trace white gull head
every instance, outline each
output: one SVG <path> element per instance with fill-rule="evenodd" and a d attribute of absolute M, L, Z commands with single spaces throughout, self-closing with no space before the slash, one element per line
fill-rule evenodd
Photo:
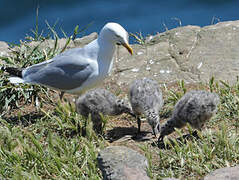
<path fill-rule="evenodd" d="M 130 54 L 133 54 L 133 50 L 132 49 L 129 45 L 129 36 L 127 32 L 120 24 L 111 22 L 105 25 L 100 32 L 99 36 L 100 37 L 98 38 L 103 40 L 103 42 L 107 42 L 109 43 L 122 45 L 128 50 Z"/>

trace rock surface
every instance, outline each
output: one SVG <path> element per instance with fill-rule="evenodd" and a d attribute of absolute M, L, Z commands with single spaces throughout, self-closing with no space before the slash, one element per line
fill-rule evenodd
<path fill-rule="evenodd" d="M 4 41 L 0 41 L 0 55 L 1 57 L 6 56 L 8 56 L 9 50 L 10 52 L 8 44 L 5 42 Z"/>
<path fill-rule="evenodd" d="M 133 45 L 134 55 L 132 56 L 120 45 L 116 54 L 116 59 L 114 67 L 114 81 L 116 78 L 118 85 L 130 83 L 137 78 L 148 77 L 152 78 L 162 83 L 168 83 L 177 81 L 182 79 L 186 82 L 208 82 L 213 75 L 216 79 L 225 80 L 231 83 L 235 83 L 239 70 L 239 53 L 238 49 L 239 45 L 239 21 L 227 21 L 204 27 L 194 26 L 189 26 L 179 27 L 153 36 L 149 36 L 142 45 L 137 44 Z M 98 37 L 96 32 L 84 37 L 76 39 L 70 42 L 67 48 L 82 47 Z M 0 52 L 3 56 L 9 54 L 8 45 L 4 42 L 0 42 Z M 55 40 L 47 40 L 39 45 L 43 48 L 54 47 Z M 63 48 L 66 43 L 66 39 L 58 39 L 58 48 Z M 30 44 L 33 48 L 39 44 L 39 42 L 31 42 Z"/>
<path fill-rule="evenodd" d="M 183 79 L 187 82 L 208 82 L 213 75 L 216 79 L 225 80 L 231 83 L 235 83 L 239 70 L 239 53 L 238 49 L 239 45 L 239 21 L 229 21 L 227 22 L 223 22 L 213 25 L 203 27 L 195 26 L 188 26 L 176 28 L 150 37 L 145 43 L 144 45 L 134 45 L 133 48 L 136 55 L 130 56 L 125 49 L 121 47 L 119 51 L 119 56 L 117 59 L 116 64 L 118 75 L 118 83 L 127 83 L 132 81 L 136 78 L 147 77 L 151 77 L 162 83 L 168 83 Z"/>
<path fill-rule="evenodd" d="M 89 34 L 91 35 L 83 36 L 85 37 L 75 39 L 74 42 L 75 46 L 80 47 L 81 47 L 96 39 L 98 35 L 95 31 L 94 33 Z"/>
<path fill-rule="evenodd" d="M 98 162 L 104 178 L 104 180 L 149 180 L 149 178 L 147 175 L 146 170 L 148 166 L 148 164 L 147 160 L 144 156 L 133 150 L 123 146 L 109 146 L 101 151 L 98 156 Z"/>
<path fill-rule="evenodd" d="M 218 169 L 214 171 L 208 175 L 204 177 L 204 180 L 239 180 L 239 164 L 238 166 L 232 167 L 227 167 L 219 169 Z"/>
<path fill-rule="evenodd" d="M 74 48 L 77 47 L 81 47 L 89 43 L 98 37 L 97 33 L 92 33 L 89 35 L 85 36 L 81 38 L 77 38 L 73 41 L 74 40 L 70 40 L 69 44 L 68 44 L 66 49 Z M 39 46 L 40 49 L 44 49 L 45 50 L 50 48 L 54 48 L 56 40 L 52 39 L 47 39 L 41 42 L 35 41 L 33 41 L 29 43 L 22 42 L 21 44 L 22 46 L 26 45 L 33 48 L 34 50 L 34 47 Z M 63 38 L 59 38 L 57 41 L 57 48 L 61 50 L 62 49 L 66 46 L 68 39 Z M 20 47 L 16 47 L 14 48 L 18 48 Z"/>

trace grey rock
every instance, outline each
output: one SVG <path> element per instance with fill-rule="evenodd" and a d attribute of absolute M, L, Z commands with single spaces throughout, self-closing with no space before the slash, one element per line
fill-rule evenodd
<path fill-rule="evenodd" d="M 3 41 L 0 41 L 0 51 L 4 51 L 8 49 L 9 47 L 7 43 Z"/>
<path fill-rule="evenodd" d="M 74 41 L 72 40 L 71 39 L 69 43 L 67 38 L 59 38 L 57 41 L 57 47 L 56 49 L 60 51 L 66 46 L 66 48 L 65 50 L 72 48 L 78 47 L 82 47 L 89 43 L 95 39 L 97 38 L 97 33 L 91 33 L 90 35 L 82 37 L 83 38 L 76 38 Z M 29 42 L 21 41 L 21 47 L 16 46 L 16 47 L 13 48 L 14 51 L 18 51 L 23 50 L 30 47 L 32 50 L 36 47 L 39 46 L 39 49 L 46 50 L 44 51 L 48 52 L 48 50 L 54 48 L 56 40 L 52 39 L 47 39 L 41 42 L 37 41 L 33 41 Z M 2 45 L 3 47 L 2 49 L 1 46 L 2 43 L 0 41 L 0 53 L 3 52 L 11 52 L 9 51 L 7 46 L 5 46 L 6 43 Z M 27 50 L 30 52 L 32 51 Z M 66 45 L 67 43 L 67 47 Z"/>
<path fill-rule="evenodd" d="M 239 166 L 234 166 L 236 167 L 227 167 L 219 169 L 216 170 L 204 177 L 204 180 L 239 180 Z"/>
<path fill-rule="evenodd" d="M 97 38 L 97 33 L 94 32 L 89 35 L 85 36 L 81 38 L 77 38 L 73 41 L 74 40 L 70 40 L 69 44 L 68 44 L 66 49 L 68 49 L 76 47 L 82 47 L 86 45 Z M 54 48 L 55 42 L 55 40 L 51 39 L 47 40 L 46 40 L 42 43 L 40 45 L 41 48 Z M 60 38 L 59 40 L 58 38 L 58 47 L 56 47 L 60 49 L 64 48 L 68 40 L 69 39 L 64 38 Z M 40 43 L 38 42 L 34 42 L 34 41 L 30 43 L 30 46 L 34 46 L 34 47 Z"/>
<path fill-rule="evenodd" d="M 39 49 L 43 49 L 45 50 L 54 48 L 56 40 L 52 39 L 47 39 L 41 42 L 37 41 L 25 42 L 21 42 L 21 49 L 25 47 L 23 46 L 30 47 L 33 49 L 37 46 L 39 46 Z M 67 43 L 67 39 L 63 38 L 61 38 L 57 40 L 57 49 L 61 49 L 60 50 L 64 47 L 65 47 L 66 43 Z M 76 47 L 75 46 L 72 40 L 71 40 L 67 46 L 67 49 L 72 48 Z M 18 47 L 13 48 L 17 50 L 20 48 Z"/>
<path fill-rule="evenodd" d="M 146 170 L 148 166 L 148 164 L 147 160 L 144 156 L 137 152 L 133 150 L 123 146 L 110 146 L 99 152 L 98 158 L 98 163 L 103 175 L 104 179 L 105 180 L 149 180 L 149 178 L 147 175 Z"/>
<path fill-rule="evenodd" d="M 180 179 L 174 178 L 164 178 L 161 180 L 178 180 Z"/>
<path fill-rule="evenodd" d="M 84 46 L 94 40 L 97 39 L 98 35 L 96 32 L 94 32 L 89 35 L 85 36 L 81 38 L 76 38 L 74 41 L 75 46 L 80 46 L 80 47 Z"/>
<path fill-rule="evenodd" d="M 146 44 L 142 45 L 132 45 L 135 53 L 133 56 L 129 56 L 124 48 L 120 48 L 116 60 L 116 66 L 115 66 L 118 77 L 118 84 L 127 84 L 136 78 L 149 77 L 154 79 L 162 83 L 169 83 L 184 79 L 186 83 L 193 82 L 208 82 L 213 75 L 216 79 L 225 80 L 231 83 L 235 83 L 239 70 L 239 53 L 238 49 L 239 45 L 239 21 L 230 21 L 226 22 L 221 22 L 217 24 L 203 27 L 195 26 L 191 26 L 179 27 L 156 35 L 147 39 Z"/>
<path fill-rule="evenodd" d="M 121 46 L 117 49 L 115 65 L 113 67 L 115 73 L 110 77 L 115 80 L 116 84 L 125 86 L 137 78 L 149 77 L 161 83 L 169 84 L 182 79 L 187 83 L 206 82 L 213 76 L 217 79 L 228 81 L 230 84 L 235 83 L 239 70 L 239 53 L 238 49 L 239 45 L 239 20 L 237 21 L 230 21 L 222 22 L 212 25 L 203 27 L 195 26 L 188 26 L 180 27 L 148 37 L 143 45 L 133 44 L 134 55 L 132 56 Z M 92 33 L 90 35 L 71 41 L 67 48 L 82 46 L 97 38 L 97 33 Z M 51 47 L 53 49 L 55 40 L 47 40 L 40 45 L 44 49 Z M 0 43 L 0 52 L 8 52 L 7 44 L 3 42 L 4 43 Z M 59 39 L 59 48 L 63 48 L 66 42 L 66 39 Z M 38 42 L 32 42 L 31 47 L 33 48 L 40 43 Z"/>
<path fill-rule="evenodd" d="M 2 41 L 0 41 L 0 57 L 4 57 L 8 56 L 9 50 L 10 52 L 8 44 L 6 42 Z"/>

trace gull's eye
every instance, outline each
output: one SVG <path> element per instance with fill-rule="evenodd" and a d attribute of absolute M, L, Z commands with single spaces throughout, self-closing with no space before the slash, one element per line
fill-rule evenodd
<path fill-rule="evenodd" d="M 115 36 L 118 38 L 122 38 L 120 36 L 116 34 Z"/>
<path fill-rule="evenodd" d="M 122 41 L 122 37 L 116 34 L 115 37 L 116 37 L 118 42 L 115 44 L 120 45 L 122 44 L 121 39 Z"/>

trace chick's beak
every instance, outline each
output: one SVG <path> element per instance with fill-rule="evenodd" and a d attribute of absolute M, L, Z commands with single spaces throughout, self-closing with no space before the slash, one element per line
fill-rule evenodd
<path fill-rule="evenodd" d="M 128 51 L 132 56 L 133 54 L 133 50 L 129 45 L 128 43 L 122 43 L 122 44 Z"/>

